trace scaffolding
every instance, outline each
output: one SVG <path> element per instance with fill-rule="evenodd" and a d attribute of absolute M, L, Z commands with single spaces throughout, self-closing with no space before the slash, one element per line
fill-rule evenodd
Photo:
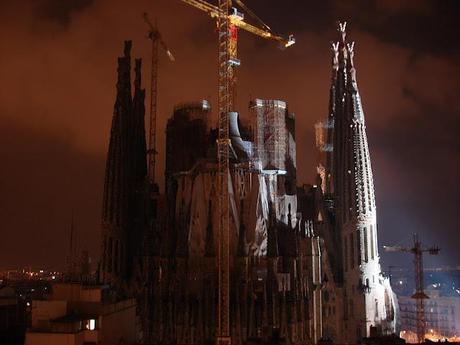
<path fill-rule="evenodd" d="M 251 105 L 251 109 L 254 114 L 256 133 L 255 137 L 256 141 L 256 153 L 261 162 L 261 170 L 281 174 L 286 173 L 287 144 L 286 111 L 286 103 L 278 100 L 264 100 L 256 99 Z"/>
<path fill-rule="evenodd" d="M 324 120 L 326 121 L 321 121 L 316 123 L 315 126 L 315 131 L 316 147 L 322 152 L 332 152 L 333 150 L 333 145 L 329 137 L 329 132 L 333 127 L 333 120 Z"/>

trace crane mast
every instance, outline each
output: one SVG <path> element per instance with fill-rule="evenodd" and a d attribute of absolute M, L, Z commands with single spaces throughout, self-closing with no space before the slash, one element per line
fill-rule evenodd
<path fill-rule="evenodd" d="M 437 255 L 441 249 L 435 246 L 428 248 L 424 248 L 416 233 L 413 237 L 414 244 L 411 248 L 396 246 L 384 246 L 385 252 L 406 252 L 414 254 L 415 282 L 415 293 L 411 296 L 416 302 L 416 324 L 417 338 L 419 343 L 423 342 L 426 331 L 426 327 L 424 305 L 424 300 L 429 298 L 424 292 L 423 263 L 423 253 L 427 252 L 431 255 Z"/>
<path fill-rule="evenodd" d="M 157 152 L 156 147 L 156 135 L 157 117 L 158 95 L 158 74 L 159 52 L 159 46 L 160 44 L 171 61 L 175 60 L 172 54 L 165 44 L 159 31 L 156 25 L 152 24 L 148 17 L 147 12 L 142 15 L 149 28 L 148 37 L 151 41 L 151 64 L 150 87 L 150 103 L 148 149 L 147 151 L 148 155 L 148 177 L 149 183 L 153 186 L 155 183 L 156 157 Z"/>
<path fill-rule="evenodd" d="M 227 15 L 231 4 L 231 0 L 219 0 L 219 7 L 220 13 L 217 24 L 218 26 L 218 139 L 217 143 L 218 151 L 218 198 L 219 214 L 218 251 L 218 317 L 216 341 L 217 345 L 231 345 L 229 308 L 230 302 L 230 277 L 229 213 L 229 194 L 228 190 L 229 176 L 229 134 L 228 113 L 232 110 L 233 104 L 232 80 L 233 72 L 233 67 L 230 60 L 230 32 L 231 26 Z"/>
<path fill-rule="evenodd" d="M 148 170 L 149 182 L 153 185 L 155 182 L 156 154 L 157 154 L 156 145 L 156 125 L 157 111 L 158 97 L 157 99 L 158 91 L 158 40 L 151 38 L 151 75 L 150 84 L 151 88 L 150 103 L 149 133 L 148 144 Z"/>
<path fill-rule="evenodd" d="M 416 322 L 417 336 L 419 343 L 423 342 L 426 331 L 425 313 L 424 306 L 424 300 L 429 298 L 424 292 L 423 261 L 423 251 L 421 243 L 418 239 L 417 235 L 414 235 L 414 247 L 410 249 L 414 255 L 415 277 L 415 282 L 416 290 L 412 297 L 416 302 Z"/>
<path fill-rule="evenodd" d="M 150 106 L 149 121 L 148 144 L 147 156 L 148 160 L 148 170 L 147 179 L 149 207 L 154 216 L 150 218 L 150 224 L 144 240 L 144 256 L 143 279 L 145 279 L 143 302 L 142 309 L 143 315 L 142 320 L 143 344 L 151 344 L 155 335 L 154 329 L 152 326 L 152 319 L 156 318 L 150 313 L 153 303 L 155 291 L 153 282 L 157 280 L 161 274 L 161 267 L 153 256 L 153 249 L 154 245 L 152 237 L 155 229 L 155 224 L 157 212 L 157 203 L 155 199 L 158 197 L 159 189 L 156 183 L 155 173 L 156 169 L 156 136 L 157 118 L 158 96 L 158 80 L 159 48 L 161 46 L 171 61 L 174 61 L 174 57 L 164 42 L 156 24 L 154 25 L 149 19 L 147 13 L 143 13 L 143 18 L 149 29 L 147 38 L 151 40 L 151 63 L 150 86 Z M 155 310 L 158 306 L 154 306 L 155 314 L 161 313 L 161 309 Z"/>
<path fill-rule="evenodd" d="M 229 166 L 229 147 L 230 143 L 229 132 L 229 112 L 234 111 L 236 92 L 236 67 L 240 65 L 237 54 L 238 27 L 266 39 L 278 41 L 286 48 L 295 43 L 292 35 L 287 39 L 272 33 L 267 25 L 263 24 L 259 18 L 249 11 L 249 13 L 265 28 L 259 28 L 245 22 L 242 14 L 232 7 L 232 0 L 218 0 L 218 7 L 203 0 L 181 0 L 186 3 L 205 12 L 213 18 L 217 18 L 218 44 L 218 137 L 217 143 L 218 181 L 218 200 L 219 218 L 217 266 L 218 272 L 218 311 L 216 341 L 216 345 L 231 345 L 230 318 L 230 267 L 229 192 L 230 175 Z M 241 0 L 235 0 L 243 9 L 248 10 Z"/>

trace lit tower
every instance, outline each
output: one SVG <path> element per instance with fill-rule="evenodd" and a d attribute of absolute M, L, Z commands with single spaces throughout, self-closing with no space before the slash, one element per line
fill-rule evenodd
<path fill-rule="evenodd" d="M 377 236 L 376 210 L 373 179 L 364 115 L 356 79 L 356 72 L 353 60 L 355 44 L 346 42 L 346 23 L 339 23 L 340 41 L 332 45 L 333 51 L 333 72 L 331 93 L 330 112 L 328 119 L 330 126 L 328 141 L 334 146 L 328 153 L 328 162 L 324 176 L 330 176 L 327 189 L 332 192 L 337 236 L 341 239 L 343 286 L 343 306 L 344 328 L 341 332 L 345 342 L 355 342 L 362 337 L 374 334 L 394 332 L 394 318 L 395 300 L 388 279 L 382 276 L 379 260 Z"/>

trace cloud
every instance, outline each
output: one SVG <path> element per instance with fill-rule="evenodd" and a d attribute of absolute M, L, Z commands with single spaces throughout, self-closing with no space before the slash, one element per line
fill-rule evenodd
<path fill-rule="evenodd" d="M 165 125 L 175 103 L 206 98 L 216 105 L 217 61 L 215 23 L 203 13 L 179 1 L 159 0 L 124 1 L 120 0 L 76 1 L 42 0 L 0 3 L 0 40 L 4 48 L 0 57 L 0 72 L 4 86 L 0 91 L 0 126 L 2 141 L 9 143 L 1 149 L 3 169 L 0 173 L 2 193 L 0 216 L 10 231 L 7 235 L 9 243 L 37 243 L 24 256 L 0 247 L 0 261 L 12 263 L 35 262 L 51 263 L 63 259 L 66 228 L 73 207 L 82 230 L 82 247 L 90 247 L 93 255 L 98 251 L 102 183 L 115 91 L 117 57 L 122 53 L 123 39 L 133 39 L 133 57 L 144 57 L 143 82 L 148 85 L 150 48 L 141 14 L 146 11 L 157 20 L 166 42 L 176 57 L 176 63 L 170 63 L 164 54 L 160 55 L 158 139 L 159 151 L 157 176 L 162 176 L 164 155 Z M 457 220 L 455 215 L 459 145 L 457 139 L 459 106 L 457 101 L 458 47 L 454 44 L 456 36 L 457 1 L 424 1 L 418 6 L 395 6 L 393 2 L 369 1 L 281 1 L 269 0 L 262 5 L 257 1 L 247 1 L 247 5 L 277 32 L 296 33 L 297 45 L 287 50 L 279 50 L 275 44 L 241 31 L 238 51 L 243 65 L 238 72 L 238 107 L 244 117 L 249 99 L 255 97 L 284 99 L 296 115 L 298 172 L 299 183 L 314 181 L 315 160 L 313 124 L 327 115 L 330 74 L 330 41 L 339 38 L 334 25 L 338 19 L 348 19 L 349 38 L 356 41 L 356 62 L 359 86 L 364 105 L 377 186 L 382 238 L 390 240 L 401 233 L 396 227 L 414 224 L 408 231 L 419 228 L 429 235 L 433 230 L 432 224 L 442 224 L 447 238 Z M 441 247 L 451 248 L 452 240 L 439 240 Z M 458 263 L 460 254 L 452 254 Z M 55 250 L 44 250 L 50 244 Z M 437 202 L 426 197 L 433 195 Z"/>
<path fill-rule="evenodd" d="M 68 26 L 70 23 L 73 15 L 78 12 L 86 9 L 93 4 L 94 0 L 38 0 L 35 5 L 35 10 L 36 14 L 39 19 L 49 20 L 57 23 L 63 26 Z"/>
<path fill-rule="evenodd" d="M 437 97 L 426 93 L 425 89 L 418 87 L 414 89 L 405 87 L 403 95 L 413 103 L 410 113 L 400 113 L 387 128 L 374 128 L 369 131 L 370 138 L 374 145 L 373 165 L 375 173 L 381 238 L 385 244 L 393 244 L 405 240 L 410 242 L 412 234 L 417 232 L 428 245 L 437 244 L 443 249 L 439 258 L 427 261 L 428 265 L 440 264 L 451 265 L 459 262 L 458 243 L 454 240 L 457 229 L 456 220 L 460 203 L 456 196 L 460 193 L 460 185 L 458 179 L 458 172 L 460 168 L 460 146 L 457 139 L 460 129 L 459 114 L 458 110 L 445 104 L 445 92 L 439 92 Z M 384 262 L 396 264 L 397 259 L 387 255 Z"/>

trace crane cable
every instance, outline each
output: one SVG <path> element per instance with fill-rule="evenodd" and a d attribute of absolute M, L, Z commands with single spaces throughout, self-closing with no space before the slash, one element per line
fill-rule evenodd
<path fill-rule="evenodd" d="M 272 32 L 271 28 L 266 24 L 251 10 L 240 0 L 234 0 L 239 6 L 261 25 L 265 29 L 270 32 Z"/>

